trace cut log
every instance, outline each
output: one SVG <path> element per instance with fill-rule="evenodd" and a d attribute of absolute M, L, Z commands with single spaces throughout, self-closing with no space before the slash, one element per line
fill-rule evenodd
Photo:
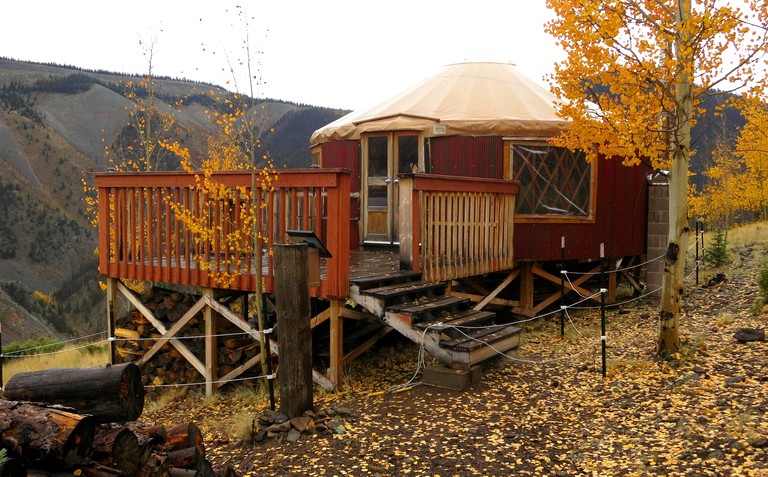
<path fill-rule="evenodd" d="M 202 473 L 205 468 L 205 459 L 201 454 L 197 447 L 191 447 L 187 448 L 168 452 L 168 459 L 171 469 L 178 468 L 195 470 Z"/>
<path fill-rule="evenodd" d="M 213 473 L 214 477 L 237 477 L 237 473 L 235 471 L 231 466 L 227 465 L 228 466 L 217 467 L 213 468 Z"/>
<path fill-rule="evenodd" d="M 96 431 L 93 446 L 93 458 L 103 464 L 118 470 L 125 475 L 131 475 L 135 474 L 141 464 L 141 453 L 142 449 L 139 446 L 137 436 L 129 429 L 122 427 L 109 428 L 99 427 Z"/>
<path fill-rule="evenodd" d="M 142 414 L 144 402 L 144 390 L 141 380 L 140 368 L 134 364 L 125 364 L 96 368 L 66 368 L 18 373 L 9 379 L 4 390 L 4 398 L 11 400 L 18 400 L 57 404 L 73 408 L 80 414 L 90 414 L 99 422 L 122 422 L 135 420 Z"/>
<path fill-rule="evenodd" d="M 88 460 L 95 433 L 95 420 L 90 416 L 85 416 L 54 408 L 49 408 L 27 403 L 13 401 L 2 399 L 0 403 L 0 447 L 7 448 L 10 456 L 22 458 L 33 465 L 60 467 L 64 465 L 80 465 Z"/>
<path fill-rule="evenodd" d="M 203 477 L 202 473 L 196 470 L 192 469 L 174 468 L 170 468 L 169 473 L 170 477 Z"/>
<path fill-rule="evenodd" d="M 197 448 L 202 457 L 205 458 L 205 451 L 202 432 L 194 423 L 183 423 L 174 426 L 167 430 L 169 449 L 173 451 L 194 447 Z"/>
<path fill-rule="evenodd" d="M 170 477 L 170 466 L 166 455 L 152 454 L 146 464 L 141 468 L 137 474 L 137 477 Z"/>
<path fill-rule="evenodd" d="M 134 432 L 138 436 L 145 436 L 151 439 L 152 443 L 155 445 L 160 445 L 168 442 L 168 434 L 166 428 L 161 425 L 157 425 L 153 423 L 144 423 L 138 421 L 134 422 L 125 423 L 125 426 Z"/>

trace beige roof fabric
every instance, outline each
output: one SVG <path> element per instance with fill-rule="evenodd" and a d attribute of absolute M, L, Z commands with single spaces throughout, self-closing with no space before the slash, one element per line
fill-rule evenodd
<path fill-rule="evenodd" d="M 426 137 L 449 135 L 499 135 L 507 137 L 554 137 L 567 127 L 567 122 L 558 118 L 553 106 L 557 100 L 550 92 L 520 73 L 514 65 L 499 63 L 462 63 L 447 66 L 435 75 L 369 110 L 353 112 L 316 131 L 310 138 L 311 146 L 335 140 L 359 139 L 362 133 L 405 130 L 422 131 Z"/>

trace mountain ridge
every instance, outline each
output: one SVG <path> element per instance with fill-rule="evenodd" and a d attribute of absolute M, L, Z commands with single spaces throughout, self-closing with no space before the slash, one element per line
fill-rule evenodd
<path fill-rule="evenodd" d="M 81 336 L 105 330 L 103 294 L 99 288 L 95 261 L 96 233 L 85 214 L 82 179 L 92 183 L 92 173 L 108 169 L 104 146 L 118 144 L 127 132 L 132 100 L 126 93 L 126 84 L 143 76 L 0 58 L 0 284 L 15 289 L 14 296 L 3 294 L 0 319 L 9 333 L 3 334 L 3 341 L 32 339 L 44 336 Z M 348 112 L 343 110 L 302 105 L 279 100 L 256 99 L 264 113 L 266 130 L 261 142 L 279 167 L 305 167 L 310 164 L 309 137 L 313 131 Z M 188 134 L 202 136 L 213 127 L 203 105 L 194 99 L 195 92 L 212 91 L 221 96 L 234 94 L 211 84 L 161 77 L 153 79 L 158 98 L 170 103 L 179 98 L 194 98 L 180 106 L 175 118 Z M 41 296 L 54 298 L 53 304 L 40 302 Z M 34 322 L 35 326 L 20 327 L 24 321 Z"/>

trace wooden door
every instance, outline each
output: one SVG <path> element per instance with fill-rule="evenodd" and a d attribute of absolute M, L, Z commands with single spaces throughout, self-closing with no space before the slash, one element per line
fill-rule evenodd
<path fill-rule="evenodd" d="M 397 215 L 399 174 L 414 172 L 423 166 L 420 161 L 422 154 L 418 133 L 408 132 L 406 133 L 393 133 L 371 134 L 364 136 L 362 140 L 363 156 L 362 179 L 363 183 L 361 189 L 364 195 L 362 202 L 363 232 L 364 243 L 398 244 L 398 219 Z"/>

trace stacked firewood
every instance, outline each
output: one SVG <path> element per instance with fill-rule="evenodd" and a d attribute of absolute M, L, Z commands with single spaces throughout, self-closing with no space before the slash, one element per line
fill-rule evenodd
<path fill-rule="evenodd" d="M 142 382 L 145 386 L 199 382 L 203 379 L 196 368 L 184 358 L 177 348 L 167 343 L 142 366 Z M 115 335 L 118 340 L 116 350 L 118 357 L 123 363 L 136 362 L 152 347 L 161 335 L 150 322 L 140 311 L 134 309 L 118 319 Z M 216 334 L 223 335 L 218 341 L 217 373 L 218 377 L 224 376 L 259 353 L 259 344 L 225 319 L 217 318 Z M 200 297 L 158 288 L 154 288 L 142 296 L 142 302 L 168 330 L 189 311 Z M 176 335 L 180 340 L 194 355 L 203 360 L 205 331 L 202 313 L 198 311 Z"/>
<path fill-rule="evenodd" d="M 9 458 L 0 468 L 0 477 L 81 475 L 91 477 L 128 476 L 146 477 L 153 476 L 215 476 L 230 477 L 236 475 L 231 468 L 213 468 L 207 459 L 202 433 L 194 423 L 183 423 L 170 427 L 137 421 L 143 409 L 144 395 L 138 368 L 133 363 L 102 368 L 58 369 L 17 374 L 8 381 L 0 403 L 0 447 L 7 450 Z"/>

